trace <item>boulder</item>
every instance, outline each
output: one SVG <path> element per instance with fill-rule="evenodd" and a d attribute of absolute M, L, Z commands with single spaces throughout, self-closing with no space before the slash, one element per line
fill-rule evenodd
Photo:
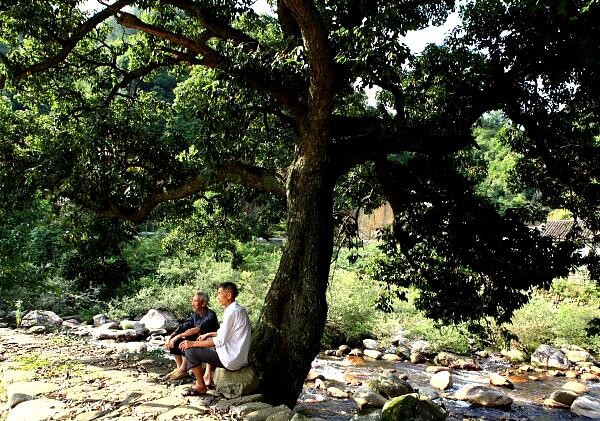
<path fill-rule="evenodd" d="M 456 399 L 470 402 L 477 405 L 488 407 L 506 407 L 512 405 L 512 398 L 511 398 L 503 393 L 492 388 L 476 384 L 470 384 L 464 386 L 456 392 L 455 397 Z"/>
<path fill-rule="evenodd" d="M 466 370 L 480 370 L 479 365 L 475 363 L 473 359 L 464 357 L 459 355 L 447 352 L 441 352 L 436 355 L 434 361 L 436 364 L 452 368 L 456 368 Z"/>
<path fill-rule="evenodd" d="M 266 418 L 266 421 L 290 421 L 291 419 L 294 415 L 294 411 L 287 407 L 287 406 L 282 405 L 278 407 L 275 408 L 280 408 L 280 410 L 270 415 Z"/>
<path fill-rule="evenodd" d="M 8 407 L 11 408 L 22 402 L 32 400 L 37 396 L 52 392 L 59 388 L 58 384 L 38 381 L 32 381 L 30 382 L 16 382 L 8 385 L 7 389 Z"/>
<path fill-rule="evenodd" d="M 237 398 L 229 399 L 225 400 L 221 400 L 214 406 L 219 411 L 225 411 L 232 407 L 241 405 L 252 402 L 259 402 L 263 401 L 264 397 L 262 394 L 256 394 L 252 395 L 248 395 Z"/>
<path fill-rule="evenodd" d="M 323 380 L 324 378 L 324 376 L 320 373 L 312 369 L 308 371 L 309 372 L 305 381 L 316 381 L 314 380 L 319 379 Z"/>
<path fill-rule="evenodd" d="M 229 411 L 234 415 L 244 418 L 248 414 L 255 411 L 263 409 L 273 407 L 269 404 L 264 402 L 247 402 L 249 403 L 242 404 L 237 406 L 231 407 Z"/>
<path fill-rule="evenodd" d="M 355 348 L 350 351 L 349 355 L 352 356 L 362 357 L 364 355 L 362 350 L 358 348 Z"/>
<path fill-rule="evenodd" d="M 372 409 L 372 408 L 367 411 L 356 414 L 349 420 L 351 421 L 380 421 L 381 417 L 381 409 Z M 294 421 L 296 420 L 291 420 Z"/>
<path fill-rule="evenodd" d="M 111 339 L 120 342 L 125 342 L 134 341 L 144 336 L 144 332 L 133 329 L 119 330 L 107 329 L 101 328 L 97 328 L 92 331 L 92 337 L 97 340 L 107 339 Z"/>
<path fill-rule="evenodd" d="M 432 345 L 427 341 L 423 340 L 417 340 L 412 343 L 411 348 L 411 354 L 417 353 L 421 354 L 425 356 L 431 356 L 435 353 L 434 352 Z"/>
<path fill-rule="evenodd" d="M 342 352 L 344 354 L 349 354 L 351 352 L 351 348 L 347 345 L 340 345 L 338 348 L 338 350 Z"/>
<path fill-rule="evenodd" d="M 446 371 L 441 371 L 434 374 L 430 380 L 430 385 L 438 389 L 443 390 L 450 388 L 453 384 L 453 380 L 450 372 Z"/>
<path fill-rule="evenodd" d="M 382 360 L 394 362 L 402 360 L 401 359 L 401 357 L 397 356 L 399 355 L 388 353 L 387 353 L 382 356 Z"/>
<path fill-rule="evenodd" d="M 363 345 L 365 349 L 378 350 L 380 349 L 380 345 L 379 345 L 378 341 L 371 339 L 364 339 L 363 341 Z"/>
<path fill-rule="evenodd" d="M 587 393 L 588 389 L 586 385 L 578 382 L 576 381 L 570 381 L 566 383 L 562 386 L 563 391 L 564 390 L 569 390 L 581 395 Z"/>
<path fill-rule="evenodd" d="M 428 387 L 420 387 L 418 390 L 419 395 L 423 397 L 425 397 L 431 400 L 439 398 L 440 395 L 438 391 L 432 388 Z"/>
<path fill-rule="evenodd" d="M 61 327 L 63 320 L 57 315 L 51 311 L 38 310 L 34 310 L 27 313 L 23 318 L 21 322 L 21 327 L 30 327 L 38 325 L 47 327 L 52 328 Z"/>
<path fill-rule="evenodd" d="M 336 387 L 327 387 L 327 392 L 331 397 L 343 399 L 349 397 L 349 393 L 345 391 Z"/>
<path fill-rule="evenodd" d="M 578 362 L 589 362 L 593 363 L 595 360 L 591 354 L 587 351 L 579 346 L 574 345 L 570 345 L 561 348 L 562 352 L 565 354 L 569 361 L 577 363 Z"/>
<path fill-rule="evenodd" d="M 396 421 L 401 420 L 424 421 L 441 421 L 446 419 L 448 414 L 444 409 L 430 400 L 415 393 L 416 394 L 409 394 L 394 398 L 385 404 L 382 410 L 381 421 Z"/>
<path fill-rule="evenodd" d="M 99 327 L 104 324 L 108 322 L 109 320 L 107 316 L 103 314 L 98 314 L 93 316 L 93 326 L 95 327 Z"/>
<path fill-rule="evenodd" d="M 555 348 L 548 345 L 540 345 L 532 355 L 531 358 L 531 363 L 538 366 L 545 368 L 554 368 L 564 370 L 568 369 L 570 365 L 569 361 L 564 353 L 558 349 Z"/>
<path fill-rule="evenodd" d="M 381 408 L 384 406 L 387 401 L 381 394 L 372 390 L 364 388 L 360 388 L 353 395 L 353 399 L 356 403 L 361 411 L 366 407 Z"/>
<path fill-rule="evenodd" d="M 39 325 L 34 325 L 36 326 L 31 326 L 27 331 L 28 334 L 40 334 L 46 332 L 47 328 L 45 326 Z"/>
<path fill-rule="evenodd" d="M 270 407 L 257 410 L 250 413 L 245 417 L 245 421 L 266 421 L 269 417 L 278 413 L 278 412 L 285 411 L 287 413 L 292 411 L 285 405 L 281 405 L 276 407 Z M 290 420 L 293 415 L 294 414 L 290 414 Z"/>
<path fill-rule="evenodd" d="M 426 372 L 434 374 L 443 371 L 450 371 L 452 370 L 448 367 L 442 366 L 427 366 L 426 368 Z"/>
<path fill-rule="evenodd" d="M 584 373 L 580 376 L 582 380 L 595 382 L 599 381 L 598 377 L 596 374 L 590 373 Z"/>
<path fill-rule="evenodd" d="M 30 421 L 38 421 L 49 420 L 51 419 L 66 407 L 66 404 L 60 401 L 52 399 L 36 399 L 23 402 L 13 408 L 8 414 L 6 421 L 21 421 L 25 420 Z"/>
<path fill-rule="evenodd" d="M 584 417 L 595 419 L 600 419 L 600 400 L 596 398 L 589 396 L 580 396 L 572 403 L 571 408 L 571 412 Z"/>
<path fill-rule="evenodd" d="M 424 355 L 420 353 L 416 352 L 411 352 L 409 359 L 412 364 L 418 364 L 426 361 L 426 359 Z"/>
<path fill-rule="evenodd" d="M 494 385 L 495 386 L 504 387 L 510 389 L 514 389 L 514 384 L 507 378 L 506 377 L 496 373 L 492 372 L 488 373 L 490 384 Z"/>
<path fill-rule="evenodd" d="M 370 380 L 368 384 L 368 388 L 388 398 L 392 398 L 413 392 L 412 386 L 407 382 L 397 377 L 390 373 L 386 374 L 381 374 L 377 375 Z"/>
<path fill-rule="evenodd" d="M 570 409 L 570 405 L 566 405 L 554 400 L 550 398 L 548 398 L 543 400 L 543 405 L 551 408 L 562 409 Z"/>
<path fill-rule="evenodd" d="M 235 371 L 230 371 L 223 368 L 218 368 L 215 370 L 214 377 L 215 390 L 223 395 L 228 399 L 239 397 L 253 393 L 258 388 L 258 379 L 255 371 L 252 366 L 247 366 Z"/>
<path fill-rule="evenodd" d="M 78 328 L 81 324 L 81 323 L 74 319 L 70 319 L 68 320 L 64 320 L 62 324 L 62 327 L 66 329 L 74 329 Z"/>
<path fill-rule="evenodd" d="M 404 344 L 398 344 L 395 352 L 400 358 L 405 359 L 409 359 L 411 354 L 411 348 Z"/>
<path fill-rule="evenodd" d="M 366 356 L 373 359 L 380 359 L 383 357 L 383 353 L 377 350 L 371 349 L 365 349 L 363 352 L 365 356 Z"/>
<path fill-rule="evenodd" d="M 150 331 L 153 332 L 163 329 L 168 333 L 172 332 L 178 327 L 179 323 L 177 319 L 169 311 L 160 309 L 151 309 L 141 318 L 140 322 Z"/>
<path fill-rule="evenodd" d="M 572 391 L 564 390 L 557 390 L 552 393 L 549 398 L 564 405 L 571 406 L 573 402 L 578 396 L 578 394 Z"/>
<path fill-rule="evenodd" d="M 141 331 L 147 331 L 147 330 L 144 324 L 138 321 L 126 320 L 122 320 L 119 325 L 120 325 L 121 329 L 126 330 L 131 329 Z"/>

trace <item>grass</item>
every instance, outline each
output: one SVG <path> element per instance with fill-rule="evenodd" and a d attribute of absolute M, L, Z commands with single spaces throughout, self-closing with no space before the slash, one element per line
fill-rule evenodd
<path fill-rule="evenodd" d="M 31 354 L 27 356 L 19 356 L 14 359 L 15 362 L 20 369 L 27 371 L 35 371 L 39 378 L 47 378 L 47 379 L 60 376 L 66 373 L 80 375 L 85 372 L 85 366 L 81 363 L 68 360 L 65 361 L 49 359 L 36 354 Z"/>

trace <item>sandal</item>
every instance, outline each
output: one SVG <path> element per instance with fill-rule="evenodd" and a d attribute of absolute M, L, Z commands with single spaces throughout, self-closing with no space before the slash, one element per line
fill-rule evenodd
<path fill-rule="evenodd" d="M 186 397 L 193 396 L 201 396 L 206 394 L 206 390 L 205 392 L 201 392 L 197 390 L 194 388 L 187 388 L 189 389 L 185 389 L 182 393 L 182 396 Z"/>

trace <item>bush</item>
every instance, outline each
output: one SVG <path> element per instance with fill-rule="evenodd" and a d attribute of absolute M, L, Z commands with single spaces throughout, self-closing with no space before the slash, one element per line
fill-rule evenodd
<path fill-rule="evenodd" d="M 511 324 L 507 326 L 507 330 L 517 336 L 526 349 L 531 353 L 541 344 L 551 344 L 553 337 L 554 317 L 556 311 L 548 301 L 538 295 L 534 295 L 530 302 L 514 313 Z"/>

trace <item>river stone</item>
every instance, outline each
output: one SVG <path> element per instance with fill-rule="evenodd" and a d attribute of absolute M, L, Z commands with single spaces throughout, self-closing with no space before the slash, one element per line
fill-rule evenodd
<path fill-rule="evenodd" d="M 333 386 L 327 388 L 327 392 L 331 397 L 343 399 L 344 398 L 348 398 L 349 394 L 345 391 Z"/>
<path fill-rule="evenodd" d="M 469 358 L 463 357 L 459 355 L 447 352 L 439 352 L 436 356 L 434 360 L 435 363 L 442 366 L 467 370 L 480 370 L 479 365 L 475 363 L 473 359 Z"/>
<path fill-rule="evenodd" d="M 274 414 L 270 415 L 266 418 L 266 421 L 290 421 L 291 419 L 294 415 L 295 414 L 293 410 L 289 409 L 287 406 L 281 405 L 282 409 Z"/>
<path fill-rule="evenodd" d="M 306 381 L 314 381 L 317 379 L 324 379 L 324 376 L 320 373 L 312 369 L 311 369 L 308 374 L 306 378 Z"/>
<path fill-rule="evenodd" d="M 441 371 L 434 374 L 430 380 L 430 385 L 438 389 L 443 390 L 447 389 L 452 387 L 453 381 L 451 374 L 447 371 Z"/>
<path fill-rule="evenodd" d="M 426 372 L 434 374 L 443 371 L 450 371 L 451 369 L 447 367 L 443 366 L 427 366 L 426 368 Z"/>
<path fill-rule="evenodd" d="M 382 360 L 394 362 L 396 361 L 400 361 L 402 359 L 398 355 L 389 353 L 387 353 L 382 356 Z"/>
<path fill-rule="evenodd" d="M 228 399 L 234 398 L 253 393 L 258 387 L 258 379 L 254 368 L 250 366 L 246 366 L 236 371 L 230 371 L 223 368 L 218 368 L 215 370 L 214 377 L 215 390 L 220 393 Z"/>
<path fill-rule="evenodd" d="M 580 396 L 575 400 L 571 406 L 571 412 L 576 414 L 582 416 L 594 419 L 600 419 L 600 400 L 596 398 L 589 396 Z"/>
<path fill-rule="evenodd" d="M 310 417 L 300 413 L 294 413 L 290 421 L 325 421 L 325 419 L 318 417 Z"/>
<path fill-rule="evenodd" d="M 426 359 L 422 353 L 416 352 L 411 352 L 409 359 L 412 364 L 418 364 L 426 361 Z"/>
<path fill-rule="evenodd" d="M 401 420 L 424 421 L 441 421 L 447 419 L 447 412 L 442 408 L 426 398 L 422 397 L 416 394 L 409 394 L 397 397 L 387 402 L 382 409 L 381 421 L 397 421 Z"/>
<path fill-rule="evenodd" d="M 550 398 L 548 398 L 543 400 L 543 404 L 548 407 L 552 408 L 561 409 L 570 409 L 570 405 L 566 405 L 554 400 Z"/>
<path fill-rule="evenodd" d="M 63 320 L 57 315 L 53 311 L 34 310 L 27 313 L 23 318 L 21 322 L 21 327 L 30 327 L 38 325 L 52 328 L 53 327 L 61 327 Z"/>
<path fill-rule="evenodd" d="M 78 328 L 81 324 L 80 322 L 74 319 L 70 319 L 68 320 L 64 320 L 62 324 L 62 327 L 66 329 L 74 329 Z"/>
<path fill-rule="evenodd" d="M 382 395 L 375 391 L 369 389 L 363 388 L 359 388 L 353 395 L 353 399 L 356 403 L 361 411 L 365 408 L 368 407 L 382 408 L 387 401 Z"/>
<path fill-rule="evenodd" d="M 597 365 L 593 365 L 589 368 L 592 373 L 596 374 L 600 374 L 600 367 L 596 366 Z"/>
<path fill-rule="evenodd" d="M 362 350 L 358 348 L 355 348 L 350 351 L 349 355 L 352 356 L 362 357 L 364 355 Z"/>
<path fill-rule="evenodd" d="M 413 392 L 413 389 L 409 383 L 397 377 L 390 373 L 386 374 L 378 374 L 368 382 L 368 388 L 388 398 L 392 398 Z"/>
<path fill-rule="evenodd" d="M 581 395 L 587 393 L 588 389 L 586 385 L 575 381 L 570 381 L 566 383 L 562 386 L 563 391 L 564 390 L 569 390 Z"/>
<path fill-rule="evenodd" d="M 269 404 L 264 402 L 250 402 L 241 405 L 230 408 L 230 412 L 235 415 L 239 417 L 244 417 L 248 414 L 255 411 L 273 406 Z"/>
<path fill-rule="evenodd" d="M 425 397 L 431 400 L 439 398 L 440 394 L 434 389 L 430 387 L 420 387 L 418 390 L 419 395 L 423 397 Z"/>
<path fill-rule="evenodd" d="M 363 352 L 365 356 L 366 356 L 373 359 L 381 359 L 383 355 L 383 353 L 377 350 L 371 349 L 365 349 Z"/>
<path fill-rule="evenodd" d="M 506 358 L 507 358 L 513 362 L 522 362 L 526 360 L 527 358 L 525 352 L 522 351 L 517 349 L 512 349 L 512 348 L 508 350 L 501 350 L 501 354 Z"/>
<path fill-rule="evenodd" d="M 201 407 L 191 406 L 180 406 L 171 409 L 159 415 L 157 419 L 159 421 L 171 421 L 177 419 L 204 419 L 200 417 L 208 412 L 207 410 Z"/>
<path fill-rule="evenodd" d="M 565 377 L 573 379 L 579 377 L 580 373 L 578 371 L 574 370 L 569 370 L 565 372 Z"/>
<path fill-rule="evenodd" d="M 371 409 L 362 413 L 356 414 L 349 420 L 352 421 L 380 421 L 381 417 L 381 409 Z"/>
<path fill-rule="evenodd" d="M 595 382 L 599 381 L 598 376 L 592 373 L 584 373 L 580 375 L 582 380 Z"/>
<path fill-rule="evenodd" d="M 378 350 L 380 349 L 380 345 L 379 345 L 378 341 L 371 339 L 364 339 L 363 342 L 362 342 L 365 349 Z"/>
<path fill-rule="evenodd" d="M 154 332 L 163 329 L 168 333 L 172 332 L 178 327 L 179 323 L 173 314 L 166 310 L 158 309 L 151 309 L 141 318 L 140 322 L 149 330 Z"/>
<path fill-rule="evenodd" d="M 411 354 L 411 348 L 404 344 L 398 344 L 396 348 L 396 355 L 397 355 L 403 359 L 409 359 Z"/>
<path fill-rule="evenodd" d="M 578 394 L 572 391 L 566 390 L 557 390 L 552 393 L 549 398 L 553 400 L 562 404 L 570 406 L 576 398 L 577 398 Z"/>
<path fill-rule="evenodd" d="M 417 353 L 422 354 L 426 356 L 430 356 L 434 354 L 434 352 L 433 348 L 429 342 L 424 340 L 417 340 L 412 343 L 411 350 L 411 354 Z"/>
<path fill-rule="evenodd" d="M 342 351 L 343 354 L 349 354 L 351 350 L 351 348 L 347 345 L 340 345 L 338 348 L 339 351 Z"/>
<path fill-rule="evenodd" d="M 475 404 L 487 407 L 506 407 L 512 405 L 512 398 L 492 388 L 476 384 L 469 384 L 471 385 L 466 385 L 456 392 L 455 399 L 468 401 Z"/>
<path fill-rule="evenodd" d="M 97 328 L 92 331 L 92 337 L 97 340 L 108 339 L 112 339 L 119 342 L 126 342 L 133 341 L 143 336 L 143 331 L 139 331 L 134 329 L 118 330 L 107 329 L 101 328 Z"/>
<path fill-rule="evenodd" d="M 265 408 L 254 411 L 250 413 L 245 417 L 245 421 L 266 421 L 270 416 L 282 411 L 292 411 L 288 407 L 284 405 L 279 405 L 281 406 Z M 291 420 L 292 415 L 290 415 Z"/>
<path fill-rule="evenodd" d="M 93 326 L 95 327 L 99 327 L 104 324 L 108 322 L 109 320 L 107 316 L 103 314 L 98 314 L 93 316 Z"/>
<path fill-rule="evenodd" d="M 46 327 L 41 325 L 34 325 L 36 326 L 31 326 L 26 332 L 29 334 L 40 334 L 46 332 Z"/>
<path fill-rule="evenodd" d="M 21 421 L 25 420 L 30 421 L 45 421 L 50 419 L 64 409 L 67 406 L 62 402 L 51 399 L 36 399 L 23 402 L 12 409 L 8 414 L 6 421 Z"/>
<path fill-rule="evenodd" d="M 252 402 L 261 402 L 265 397 L 261 394 L 254 394 L 252 395 L 248 395 L 237 398 L 224 400 L 219 401 L 215 406 L 217 410 L 221 411 L 225 411 L 234 406 L 240 406 L 240 405 Z"/>
<path fill-rule="evenodd" d="M 514 389 L 514 384 L 507 378 L 506 377 L 496 373 L 492 372 L 488 373 L 490 384 L 494 385 L 495 386 L 504 387 L 510 389 Z"/>
<path fill-rule="evenodd" d="M 7 396 L 8 406 L 12 408 L 13 407 L 21 402 L 30 400 L 39 395 L 53 392 L 59 388 L 58 384 L 36 381 L 30 382 L 17 382 L 9 384 L 7 388 Z"/>
<path fill-rule="evenodd" d="M 141 331 L 147 330 L 144 324 L 138 321 L 126 320 L 121 320 L 120 325 L 121 329 L 125 330 L 130 329 Z"/>
<path fill-rule="evenodd" d="M 570 365 L 569 361 L 566 356 L 563 352 L 555 348 L 548 345 L 540 345 L 532 355 L 531 358 L 531 363 L 538 366 L 546 368 L 555 368 L 564 370 L 568 369 Z"/>

